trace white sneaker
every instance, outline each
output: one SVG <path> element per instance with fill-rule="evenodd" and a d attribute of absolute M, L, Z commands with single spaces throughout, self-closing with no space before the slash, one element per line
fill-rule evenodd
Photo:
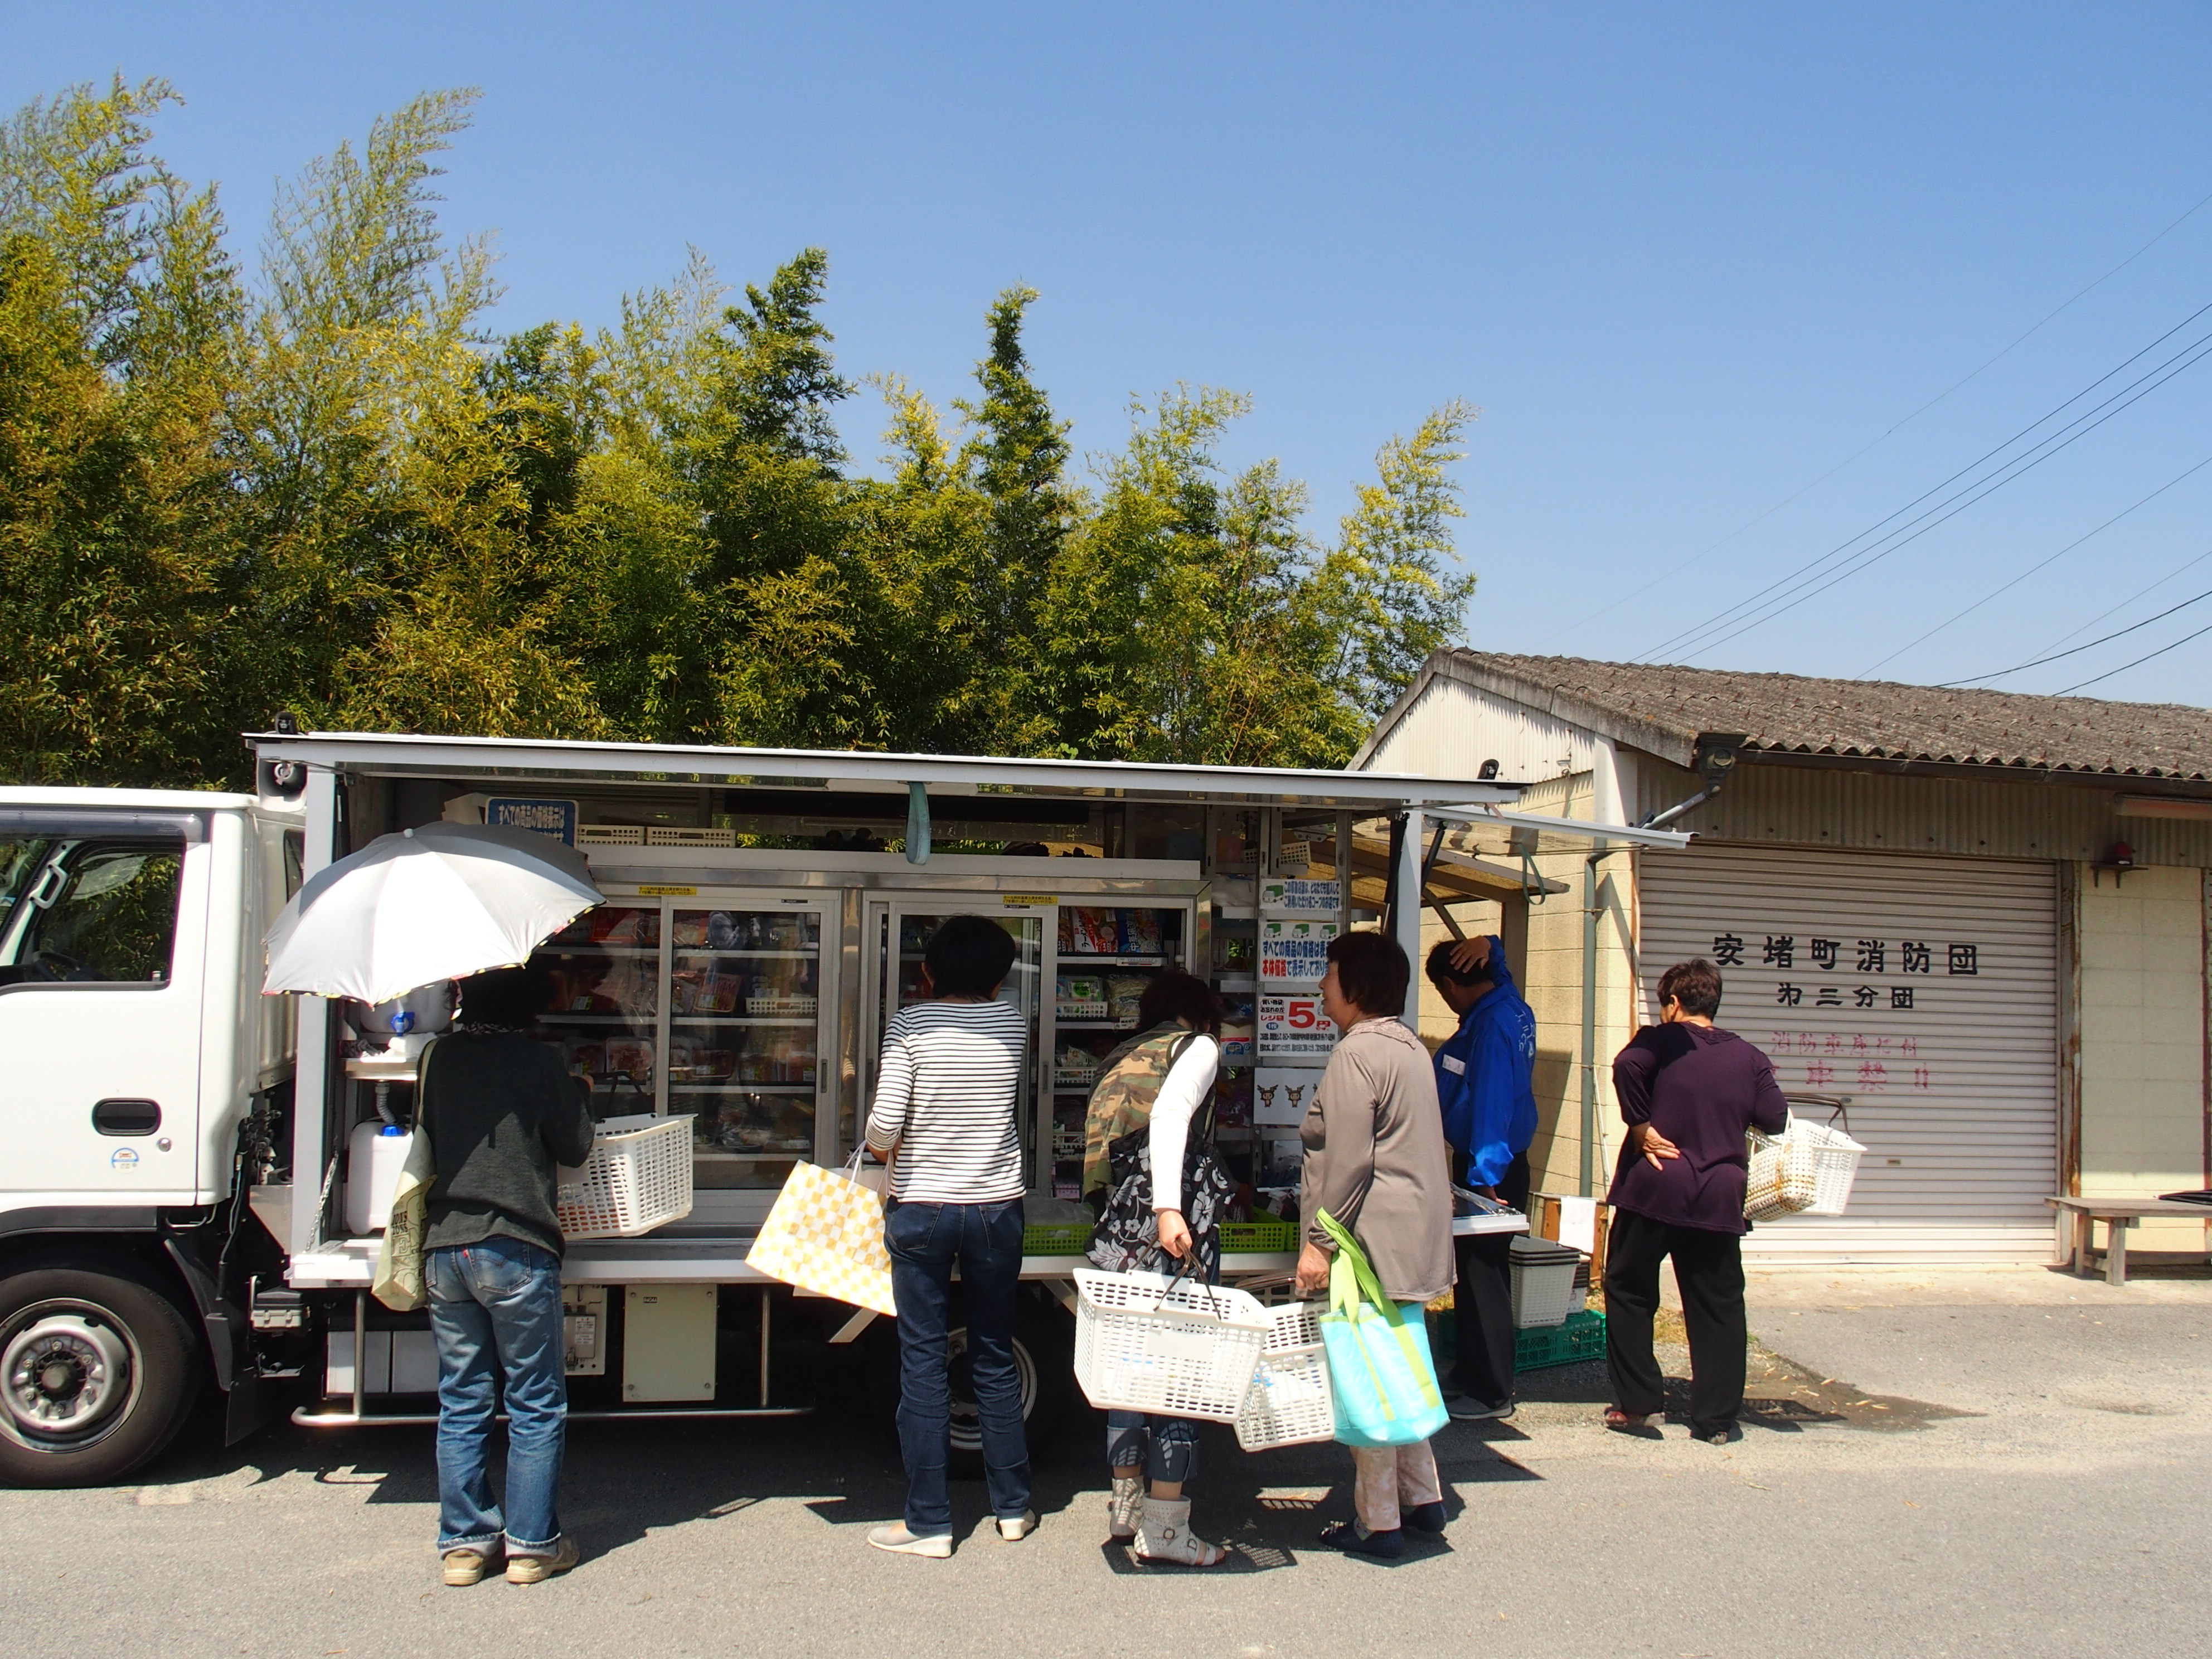
<path fill-rule="evenodd" d="M 1008 1541 L 1019 1541 L 1037 1528 L 1039 1522 L 1038 1513 L 1032 1509 L 1027 1510 L 1018 1518 L 999 1517 L 996 1523 L 1000 1538 Z"/>
<path fill-rule="evenodd" d="M 866 1540 L 870 1546 L 887 1552 L 938 1559 L 949 1558 L 953 1552 L 953 1540 L 951 1534 L 924 1535 L 912 1534 L 904 1522 L 872 1528 L 868 1534 Z"/>

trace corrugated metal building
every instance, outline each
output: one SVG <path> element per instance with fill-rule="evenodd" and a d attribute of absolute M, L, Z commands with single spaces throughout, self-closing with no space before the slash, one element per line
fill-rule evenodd
<path fill-rule="evenodd" d="M 1379 769 L 1525 781 L 1525 809 L 1636 824 L 1718 787 L 1668 825 L 1697 834 L 1686 852 L 1612 851 L 1575 870 L 1575 854 L 1535 854 L 1528 867 L 1568 890 L 1455 919 L 1504 931 L 1540 1021 L 1540 1186 L 1573 1193 L 1589 1172 L 1601 1192 L 1620 1142 L 1607 1062 L 1636 1026 L 1656 1016 L 1651 992 L 1667 964 L 1698 954 L 1720 963 L 1729 988 L 1721 1021 L 1767 1048 L 1789 1091 L 1850 1095 L 1850 1127 L 1869 1147 L 1850 1215 L 1762 1225 L 1749 1243 L 1753 1255 L 1832 1260 L 2024 1259 L 2051 1249 L 2050 1193 L 2127 1196 L 2212 1185 L 2212 710 L 1446 650 L 1433 656 L 1354 763 Z M 2134 1242 L 2154 1249 L 2205 1249 L 2203 1227 L 2152 1224 Z M 1598 988 L 1594 1015 L 1583 1005 L 1586 976 Z M 1449 1018 L 1424 1006 L 1424 1029 Z"/>

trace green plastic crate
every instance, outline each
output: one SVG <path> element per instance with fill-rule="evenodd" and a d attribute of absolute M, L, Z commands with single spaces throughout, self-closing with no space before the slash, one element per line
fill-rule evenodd
<path fill-rule="evenodd" d="M 1024 1237 L 1024 1255 L 1030 1256 L 1056 1256 L 1081 1255 L 1087 1250 L 1093 1229 L 1080 1224 L 1056 1224 L 1026 1226 Z"/>
<path fill-rule="evenodd" d="M 1603 1358 L 1606 1353 L 1606 1321 L 1603 1313 L 1587 1310 L 1570 1315 L 1563 1324 L 1554 1327 L 1524 1328 L 1516 1332 L 1516 1370 L 1528 1370 Z"/>
<path fill-rule="evenodd" d="M 1516 1332 L 1516 1370 L 1523 1371 L 1605 1358 L 1605 1316 L 1601 1312 L 1587 1310 L 1571 1315 L 1560 1327 L 1524 1328 Z M 1431 1314 L 1428 1321 L 1432 1353 L 1440 1363 L 1455 1356 L 1456 1320 L 1449 1310 Z"/>
<path fill-rule="evenodd" d="M 1297 1249 L 1298 1228 L 1295 1222 L 1276 1219 L 1261 1221 L 1222 1222 L 1218 1226 L 1224 1255 L 1288 1252 Z"/>

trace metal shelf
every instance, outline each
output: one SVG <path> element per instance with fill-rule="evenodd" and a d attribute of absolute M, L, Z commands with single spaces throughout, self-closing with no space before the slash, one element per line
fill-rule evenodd
<path fill-rule="evenodd" d="M 779 949 L 756 949 L 743 947 L 715 947 L 708 945 L 685 945 L 674 947 L 673 953 L 678 960 L 736 958 L 814 961 L 821 955 L 819 948 L 794 950 Z"/>
<path fill-rule="evenodd" d="M 557 1012 L 541 1014 L 538 1018 L 542 1024 L 611 1024 L 638 1027 L 642 1033 L 648 1035 L 657 1017 L 653 1012 L 641 1012 L 634 1014 L 610 1013 Z"/>
<path fill-rule="evenodd" d="M 532 955 L 586 954 L 599 956 L 657 958 L 659 954 L 659 945 L 617 945 L 587 941 L 569 943 L 549 941 L 536 948 Z"/>
<path fill-rule="evenodd" d="M 769 1083 L 746 1083 L 733 1079 L 726 1081 L 705 1083 L 670 1083 L 671 1094 L 716 1094 L 735 1092 L 758 1094 L 787 1094 L 812 1096 L 817 1092 L 817 1085 L 811 1084 Z"/>
<path fill-rule="evenodd" d="M 819 1024 L 819 1015 L 771 1016 L 708 1015 L 684 1014 L 671 1016 L 671 1026 L 751 1026 L 811 1028 Z"/>
<path fill-rule="evenodd" d="M 1097 1030 L 1133 1031 L 1137 1028 L 1133 1021 L 1055 1019 L 1055 1029 L 1059 1030 Z"/>
<path fill-rule="evenodd" d="M 1095 955 L 1064 952 L 1058 958 L 1058 971 L 1067 972 L 1094 966 L 1103 967 L 1164 967 L 1174 965 L 1179 958 L 1170 955 Z"/>

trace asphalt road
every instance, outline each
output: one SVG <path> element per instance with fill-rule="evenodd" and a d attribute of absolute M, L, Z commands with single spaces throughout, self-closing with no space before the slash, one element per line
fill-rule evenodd
<path fill-rule="evenodd" d="M 950 1562 L 892 1558 L 864 1547 L 865 1528 L 898 1515 L 902 1490 L 894 1449 L 849 1420 L 825 1416 L 777 1425 L 580 1425 L 572 1432 L 564 1518 L 587 1553 L 574 1574 L 539 1586 L 447 1589 L 436 1581 L 434 1462 L 426 1431 L 271 1431 L 227 1453 L 180 1446 L 127 1488 L 67 1492 L 0 1492 L 0 1624 L 14 1652 L 284 1656 L 732 1654 L 1319 1656 L 1845 1656 L 2212 1652 L 2205 1617 L 2212 1547 L 2212 1468 L 2202 1354 L 2212 1342 L 2212 1283 L 2142 1283 L 2122 1291 L 2032 1273 L 1945 1277 L 1791 1275 L 1754 1291 L 1754 1408 L 1740 1444 L 1703 1447 L 1677 1427 L 1642 1441 L 1598 1428 L 1599 1367 L 1534 1373 L 1517 1419 L 1485 1432 L 1455 1425 L 1439 1438 L 1440 1462 L 1465 1506 L 1447 1538 L 1389 1567 L 1337 1556 L 1311 1541 L 1321 1522 L 1348 1511 L 1346 1455 L 1329 1446 L 1244 1456 L 1224 1429 L 1204 1447 L 1196 1522 L 1239 1548 L 1233 1567 L 1209 1573 L 1139 1569 L 1104 1540 L 1102 1456 L 1090 1433 L 1057 1445 L 1037 1469 L 1042 1529 L 1017 1546 L 998 1540 L 981 1515 L 980 1486 L 957 1487 L 963 1544 Z"/>

